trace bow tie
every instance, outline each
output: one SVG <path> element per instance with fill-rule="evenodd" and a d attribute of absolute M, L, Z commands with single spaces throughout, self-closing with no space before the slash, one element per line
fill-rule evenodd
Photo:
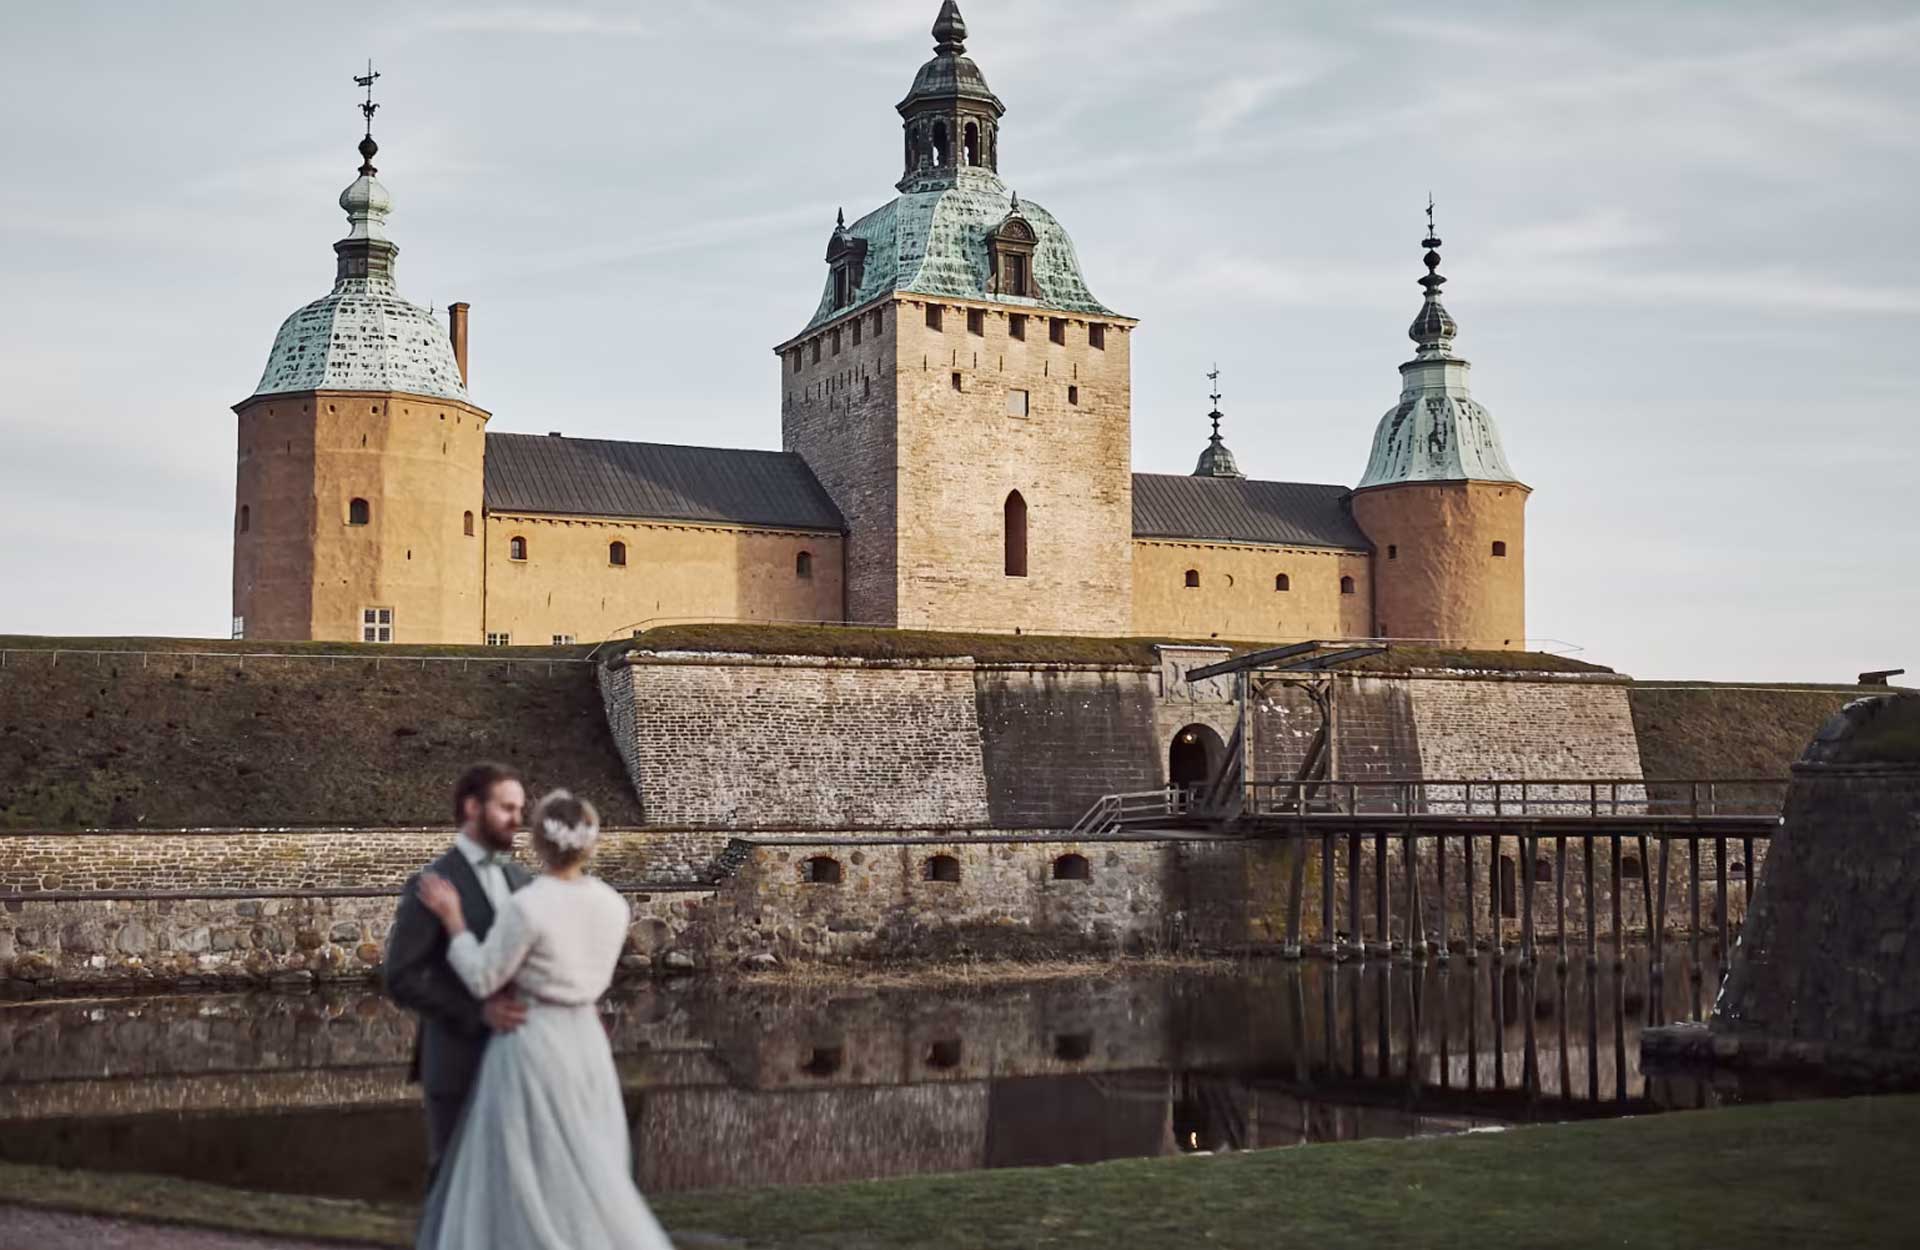
<path fill-rule="evenodd" d="M 484 853 L 477 863 L 476 867 L 494 867 L 503 869 L 510 862 L 511 858 L 509 854 L 497 851 Z"/>

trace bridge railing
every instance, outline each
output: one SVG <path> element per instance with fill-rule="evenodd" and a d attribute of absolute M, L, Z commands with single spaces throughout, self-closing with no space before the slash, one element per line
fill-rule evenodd
<path fill-rule="evenodd" d="M 1787 782 L 1777 779 L 1735 779 L 1655 781 L 1633 778 L 1605 779 L 1434 779 L 1384 778 L 1305 781 L 1287 780 L 1247 782 L 1243 813 L 1262 816 L 1456 816 L 1522 820 L 1541 817 L 1610 818 L 1652 816 L 1700 819 L 1774 817 L 1782 811 Z"/>

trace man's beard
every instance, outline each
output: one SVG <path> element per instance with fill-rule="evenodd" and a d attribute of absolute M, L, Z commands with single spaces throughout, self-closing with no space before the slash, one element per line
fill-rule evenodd
<path fill-rule="evenodd" d="M 483 809 L 482 828 L 484 839 L 490 846 L 503 850 L 512 847 L 516 830 L 515 823 L 495 820 L 491 813 Z"/>

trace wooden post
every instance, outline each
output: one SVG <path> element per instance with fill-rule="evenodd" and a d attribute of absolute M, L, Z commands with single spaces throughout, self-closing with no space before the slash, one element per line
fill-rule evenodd
<path fill-rule="evenodd" d="M 1750 836 L 1744 839 L 1743 847 L 1745 856 L 1744 897 L 1748 913 L 1751 913 L 1754 884 L 1757 873 L 1755 858 L 1755 840 Z"/>
<path fill-rule="evenodd" d="M 1500 887 L 1500 868 L 1502 845 L 1502 836 L 1496 832 L 1491 841 L 1491 849 L 1488 862 L 1490 919 L 1489 933 L 1493 958 L 1497 961 L 1504 959 L 1504 915 Z"/>
<path fill-rule="evenodd" d="M 1721 964 L 1725 965 L 1729 946 L 1729 898 L 1728 871 L 1726 861 L 1726 838 L 1720 837 L 1715 839 L 1716 865 L 1716 927 L 1721 955 Z"/>
<path fill-rule="evenodd" d="M 1335 936 L 1335 883 L 1333 837 L 1332 832 L 1324 832 L 1321 836 L 1321 868 L 1323 879 L 1321 907 L 1321 943 L 1329 957 L 1337 956 L 1338 948 Z"/>
<path fill-rule="evenodd" d="M 1410 823 L 1407 828 L 1403 851 L 1407 893 L 1407 949 L 1410 956 L 1424 960 L 1427 954 L 1418 870 L 1417 835 Z"/>
<path fill-rule="evenodd" d="M 1376 832 L 1374 841 L 1375 911 L 1377 953 L 1384 955 L 1391 953 L 1392 945 L 1390 925 L 1390 899 L 1388 887 L 1388 840 L 1385 832 Z"/>
<path fill-rule="evenodd" d="M 1296 835 L 1287 842 L 1291 862 L 1287 919 L 1287 940 L 1282 955 L 1290 959 L 1299 959 L 1302 953 L 1301 930 L 1304 877 L 1304 862 L 1307 851 L 1307 841 L 1303 821 L 1296 827 Z"/>
<path fill-rule="evenodd" d="M 1589 833 L 1582 836 L 1584 866 L 1585 933 L 1586 966 L 1590 970 L 1597 966 L 1596 942 L 1596 904 L 1594 895 L 1595 871 L 1595 861 L 1593 841 L 1594 835 Z"/>
<path fill-rule="evenodd" d="M 1477 957 L 1475 926 L 1475 881 L 1472 833 L 1466 833 L 1463 837 L 1466 933 L 1465 938 L 1465 957 L 1469 964 L 1476 963 Z"/>
<path fill-rule="evenodd" d="M 1529 825 L 1529 830 L 1520 843 L 1523 860 L 1520 876 L 1523 891 L 1522 900 L 1522 961 L 1526 967 L 1531 968 L 1536 958 L 1533 912 L 1533 901 L 1535 878 L 1534 869 L 1537 852 L 1537 837 Z"/>
<path fill-rule="evenodd" d="M 1563 834 L 1555 836 L 1556 861 L 1555 865 L 1557 949 L 1556 967 L 1563 969 L 1567 966 L 1568 936 L 1566 932 L 1566 889 L 1565 885 L 1566 863 L 1566 838 Z"/>
<path fill-rule="evenodd" d="M 1610 836 L 1610 855 L 1612 884 L 1611 921 L 1613 948 L 1613 965 L 1616 970 L 1624 966 L 1622 907 L 1623 907 L 1622 856 L 1621 840 L 1618 833 Z"/>
<path fill-rule="evenodd" d="M 1697 982 L 1701 975 L 1700 956 L 1701 901 L 1700 894 L 1700 855 L 1698 839 L 1696 835 L 1688 840 L 1690 876 L 1689 888 L 1690 894 L 1690 954 L 1691 964 L 1690 975 Z"/>
<path fill-rule="evenodd" d="M 1654 976 L 1664 978 L 1664 948 L 1667 914 L 1671 840 L 1663 831 L 1659 836 L 1660 862 L 1659 887 L 1652 920 L 1653 932 L 1652 967 Z"/>
<path fill-rule="evenodd" d="M 1449 900 L 1447 896 L 1446 879 L 1447 844 L 1444 832 L 1436 839 L 1437 849 L 1436 862 L 1437 880 L 1438 960 L 1444 965 L 1450 960 L 1449 935 Z M 1442 1034 L 1444 1038 L 1445 998 L 1443 994 L 1441 1018 L 1443 1022 Z"/>
<path fill-rule="evenodd" d="M 1348 883 L 1349 891 L 1348 922 L 1351 929 L 1350 937 L 1355 950 L 1362 959 L 1366 955 L 1360 908 L 1360 865 L 1361 859 L 1360 834 L 1355 831 L 1349 833 L 1348 848 Z"/>

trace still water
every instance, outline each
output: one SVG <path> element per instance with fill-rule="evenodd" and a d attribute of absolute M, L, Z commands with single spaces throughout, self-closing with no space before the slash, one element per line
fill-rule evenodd
<path fill-rule="evenodd" d="M 1696 1074 L 1646 1075 L 1639 1066 L 1639 1029 L 1708 1012 L 1720 971 L 1710 960 L 1692 977 L 1683 948 L 1669 955 L 1664 980 L 1651 978 L 1645 951 L 1630 952 L 1624 969 L 1506 965 L 1286 964 L 1266 960 L 1209 975 L 1103 976 L 962 991 L 866 990 L 855 986 L 759 987 L 680 981 L 618 991 L 604 1009 L 625 1086 L 638 1176 L 646 1192 L 797 1183 L 1462 1131 L 1471 1127 L 1652 1112 L 1772 1095 L 1708 1082 Z M 59 1166 L 164 1173 L 244 1187 L 380 1200 L 417 1198 L 426 1150 L 414 1089 L 405 1083 L 412 1020 L 372 992 L 50 1000 L 0 1006 L 0 1158 Z"/>

